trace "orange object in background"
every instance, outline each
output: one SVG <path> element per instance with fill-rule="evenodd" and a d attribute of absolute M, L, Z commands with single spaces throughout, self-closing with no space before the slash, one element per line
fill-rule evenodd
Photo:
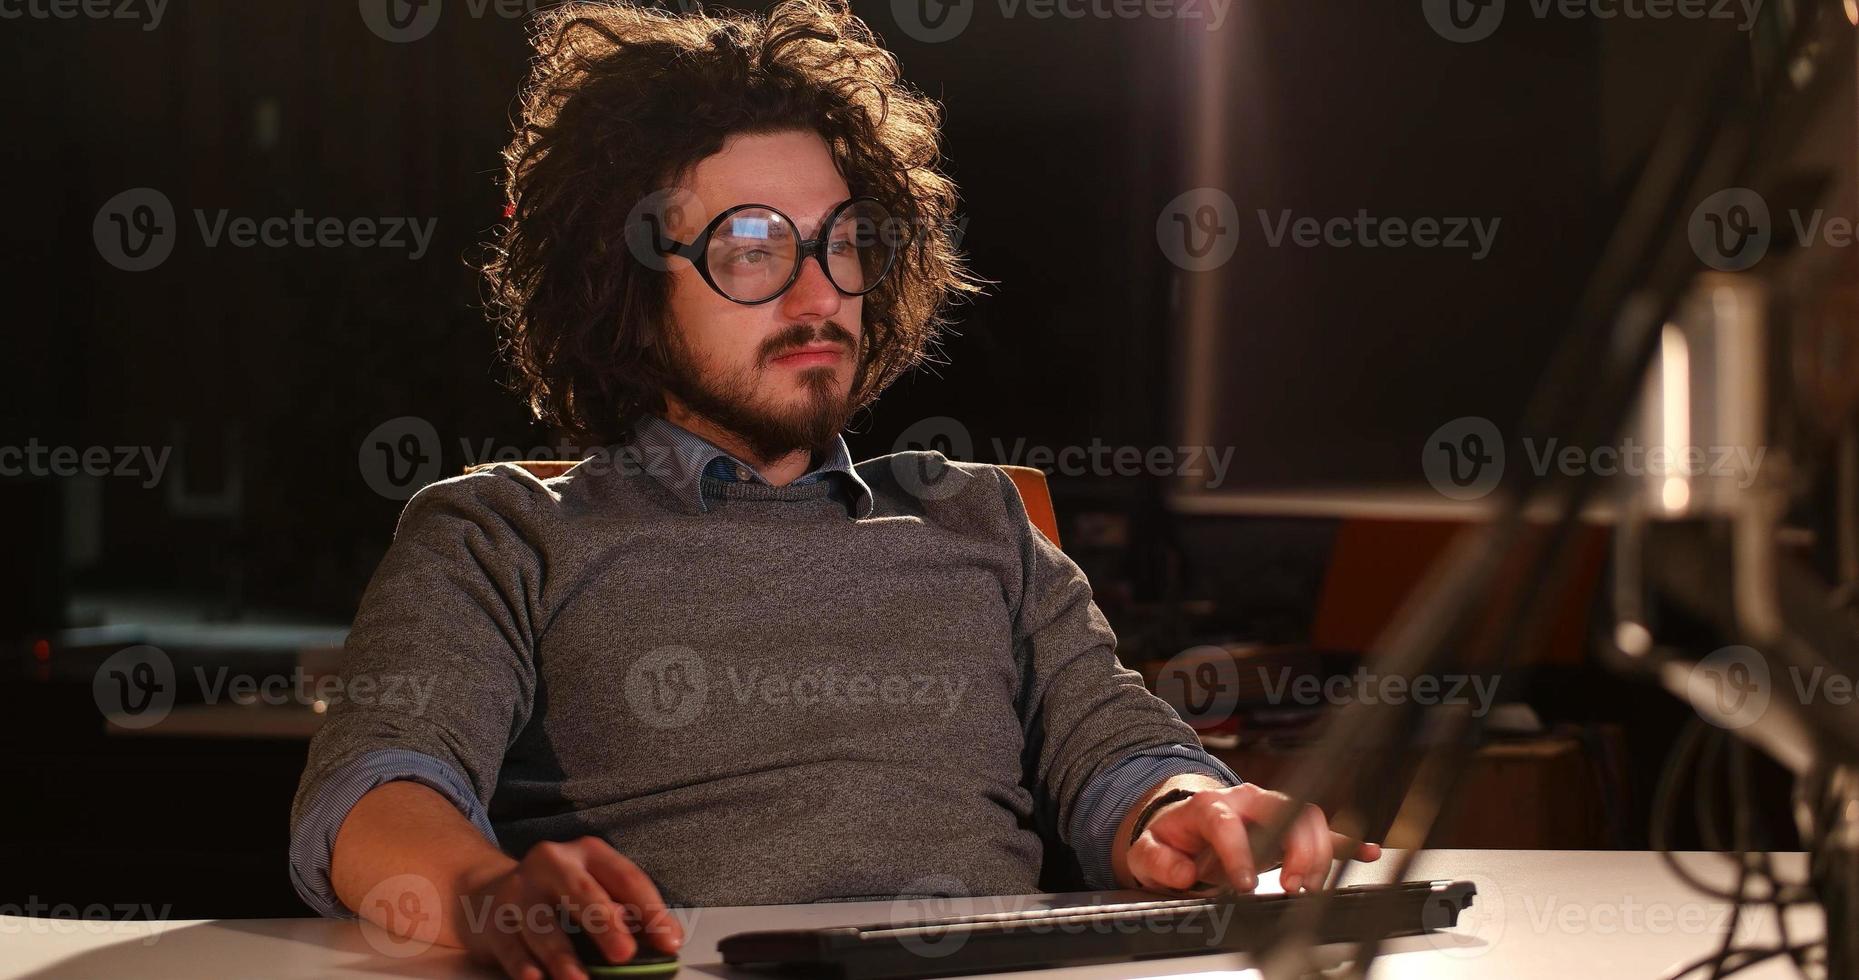
<path fill-rule="evenodd" d="M 1469 525 L 1454 521 L 1351 519 L 1342 521 L 1334 539 L 1310 639 L 1317 649 L 1359 651 L 1367 654 L 1413 590 L 1448 547 L 1455 535 Z M 1556 600 L 1554 620 L 1536 663 L 1564 666 L 1579 665 L 1585 658 L 1591 605 L 1607 556 L 1608 530 L 1593 526 L 1582 531 L 1571 577 Z M 1501 582 L 1499 591 L 1516 586 L 1514 581 Z"/>

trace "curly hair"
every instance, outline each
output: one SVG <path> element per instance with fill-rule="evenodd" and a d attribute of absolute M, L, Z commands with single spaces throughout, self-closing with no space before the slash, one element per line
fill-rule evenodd
<path fill-rule="evenodd" d="M 734 135 L 811 129 L 825 140 L 853 195 L 876 196 L 908 232 L 890 276 L 864 298 L 864 353 L 855 373 L 849 406 L 861 410 L 904 373 L 931 357 L 950 302 L 980 291 L 981 282 L 966 269 L 953 232 L 957 190 L 940 168 L 940 106 L 901 80 L 897 60 L 842 0 L 787 0 L 760 19 L 752 15 L 683 15 L 615 0 L 584 0 L 550 8 L 535 20 L 534 58 L 513 138 L 504 152 L 507 223 L 482 266 L 512 385 L 537 418 L 586 440 L 623 440 L 641 413 L 664 411 L 662 391 L 671 368 L 660 337 L 669 293 L 669 274 L 634 258 L 625 243 L 626 221 L 648 197 L 674 185 Z"/>

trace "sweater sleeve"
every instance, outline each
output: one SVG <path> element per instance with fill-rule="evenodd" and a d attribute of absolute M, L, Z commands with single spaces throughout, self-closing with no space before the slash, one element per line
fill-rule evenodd
<path fill-rule="evenodd" d="M 344 648 L 340 677 L 323 726 L 313 739 L 291 810 L 292 876 L 311 903 L 326 914 L 341 914 L 327 890 L 329 851 L 341 822 L 363 791 L 391 778 L 411 778 L 442 790 L 480 830 L 489 831 L 485 815 L 507 750 L 530 716 L 535 688 L 533 641 L 541 567 L 525 536 L 536 529 L 527 517 L 546 488 L 500 470 L 443 481 L 419 491 L 404 508 L 391 545 L 365 591 Z"/>
<path fill-rule="evenodd" d="M 1017 489 L 1006 472 L 996 469 L 1010 526 L 1016 529 L 1022 572 L 1018 596 L 1009 595 L 1013 613 L 1015 654 L 1022 678 L 1019 709 L 1027 744 L 1030 785 L 1054 818 L 1064 843 L 1076 850 L 1090 851 L 1089 842 L 1075 839 L 1075 810 L 1095 777 L 1135 754 L 1177 746 L 1199 747 L 1198 738 L 1165 701 L 1149 693 L 1139 673 L 1123 666 L 1116 656 L 1116 636 L 1094 601 L 1091 587 L 1081 568 L 1031 524 Z"/>

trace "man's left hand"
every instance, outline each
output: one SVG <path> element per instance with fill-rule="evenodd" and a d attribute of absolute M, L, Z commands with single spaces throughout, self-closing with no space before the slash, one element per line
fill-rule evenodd
<path fill-rule="evenodd" d="M 1260 835 L 1294 805 L 1290 797 L 1249 783 L 1233 787 L 1199 790 L 1193 797 L 1168 805 L 1156 813 L 1127 852 L 1127 869 L 1140 889 L 1190 891 L 1200 881 L 1249 893 L 1256 887 L 1258 872 L 1271 869 L 1268 855 L 1263 862 L 1254 857 L 1253 838 Z M 1322 810 L 1308 803 L 1289 827 L 1283 841 L 1283 869 L 1279 880 L 1286 893 L 1324 886 L 1336 855 L 1352 855 L 1356 861 L 1372 862 L 1380 858 L 1380 845 L 1362 842 L 1330 830 Z"/>

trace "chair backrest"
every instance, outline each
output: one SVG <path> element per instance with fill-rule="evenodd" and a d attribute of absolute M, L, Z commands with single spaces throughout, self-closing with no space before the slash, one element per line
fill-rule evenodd
<path fill-rule="evenodd" d="M 1062 547 L 1055 511 L 1045 473 L 1037 468 L 1011 465 L 999 466 L 1013 481 L 1021 496 L 1030 520 L 1055 546 Z M 514 463 L 539 479 L 547 479 L 562 475 L 579 462 L 574 460 L 527 460 Z M 466 467 L 465 472 L 469 473 L 492 466 L 497 463 L 485 463 Z"/>

